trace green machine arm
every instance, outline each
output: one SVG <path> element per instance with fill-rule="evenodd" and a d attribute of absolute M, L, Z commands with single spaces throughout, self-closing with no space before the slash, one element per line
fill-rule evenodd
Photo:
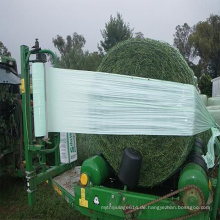
<path fill-rule="evenodd" d="M 57 64 L 56 56 L 52 51 L 48 50 L 42 50 L 39 47 L 39 43 L 36 41 L 38 43 L 38 47 L 35 47 L 35 49 L 31 50 L 26 46 L 24 45 L 21 46 L 21 89 L 22 97 L 23 119 L 24 141 L 25 152 L 25 156 L 26 174 L 27 182 L 28 202 L 30 206 L 34 205 L 36 199 L 35 197 L 35 193 L 37 185 L 67 170 L 74 166 L 71 164 L 60 164 L 59 148 L 59 144 L 60 138 L 58 133 L 54 137 L 54 148 L 47 149 L 48 142 L 47 142 L 42 138 L 37 138 L 34 141 L 33 129 L 32 131 L 33 123 L 32 111 L 31 102 L 31 92 L 30 85 L 31 87 L 30 74 L 30 62 L 35 62 L 30 60 L 30 55 L 35 54 L 37 55 L 46 53 L 51 55 L 53 57 L 55 68 Z M 48 166 L 46 163 L 46 154 L 55 153 L 55 164 L 52 166 Z"/>

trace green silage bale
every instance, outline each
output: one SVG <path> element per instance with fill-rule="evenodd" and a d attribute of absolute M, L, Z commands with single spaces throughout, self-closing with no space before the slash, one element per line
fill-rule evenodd
<path fill-rule="evenodd" d="M 200 97 L 204 103 L 205 105 L 206 107 L 208 103 L 208 100 L 207 95 L 201 94 Z"/>
<path fill-rule="evenodd" d="M 176 172 L 184 162 L 192 148 L 195 138 L 191 136 L 169 136 L 123 135 L 79 135 L 77 140 L 79 149 L 79 159 L 83 160 L 95 153 L 102 152 L 117 174 L 120 165 L 124 150 L 131 147 L 139 151 L 142 155 L 142 165 L 139 183 L 140 186 L 151 187 L 160 183 L 168 178 Z M 186 84 L 194 84 L 194 75 L 192 70 L 191 70 L 182 56 L 178 51 L 167 43 L 149 39 L 131 39 L 118 44 L 109 51 L 104 58 L 98 69 L 98 71 L 149 78 L 185 83 Z"/>
<path fill-rule="evenodd" d="M 220 125 L 220 105 L 215 105 L 211 106 L 208 106 L 207 108 L 209 112 L 212 116 L 217 124 Z"/>
<path fill-rule="evenodd" d="M 220 105 L 220 96 L 216 96 L 218 97 L 212 97 L 208 98 L 208 106 L 213 106 Z"/>

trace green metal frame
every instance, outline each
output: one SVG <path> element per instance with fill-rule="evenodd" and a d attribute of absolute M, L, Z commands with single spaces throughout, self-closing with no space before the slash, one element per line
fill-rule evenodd
<path fill-rule="evenodd" d="M 191 214 L 187 210 L 182 207 L 179 197 L 175 198 L 166 199 L 144 209 L 140 210 L 133 214 L 125 214 L 122 207 L 132 208 L 138 207 L 149 202 L 151 202 L 158 198 L 157 196 L 146 194 L 132 192 L 125 189 L 121 190 L 114 189 L 101 186 L 90 186 L 84 187 L 77 182 L 74 186 L 75 192 L 75 196 L 73 196 L 67 191 L 58 184 L 54 182 L 52 183 L 54 190 L 68 202 L 71 207 L 78 210 L 84 215 L 89 217 L 92 219 L 120 220 L 127 219 L 150 219 L 148 220 L 157 219 L 171 219 Z M 204 211 L 197 215 L 188 219 L 199 220 L 207 220 L 211 218 L 212 212 L 204 209 Z M 85 199 L 88 203 L 88 207 L 83 207 L 79 204 L 79 200 L 82 199 L 82 189 L 86 190 L 85 191 Z M 98 196 L 99 204 L 94 204 L 94 198 Z"/>
<path fill-rule="evenodd" d="M 28 202 L 31 207 L 34 204 L 36 199 L 35 196 L 35 192 L 37 185 L 73 167 L 75 163 L 67 164 L 60 164 L 59 145 L 59 133 L 55 138 L 55 146 L 51 149 L 46 149 L 46 142 L 41 138 L 36 138 L 36 144 L 33 140 L 32 126 L 33 122 L 32 115 L 32 111 L 30 93 L 31 93 L 30 86 L 30 61 L 29 59 L 31 54 L 44 53 L 50 54 L 53 57 L 55 66 L 56 67 L 57 63 L 56 56 L 52 51 L 48 50 L 42 50 L 40 49 L 30 50 L 27 46 L 23 45 L 21 47 L 21 87 L 22 97 L 23 119 L 24 141 L 26 172 L 28 192 Z M 46 165 L 46 154 L 50 153 L 55 153 L 55 165 L 48 168 Z M 37 159 L 37 162 L 33 161 Z"/>
<path fill-rule="evenodd" d="M 93 219 L 119 220 L 126 219 L 172 219 L 191 214 L 187 210 L 183 208 L 181 204 L 180 197 L 171 197 L 171 198 L 162 200 L 159 202 L 142 210 L 135 212 L 134 215 L 128 214 L 125 213 L 122 208 L 124 206 L 128 206 L 128 208 L 133 208 L 141 206 L 145 204 L 153 201 L 159 197 L 154 195 L 139 193 L 128 191 L 126 187 L 122 190 L 100 186 L 95 186 L 92 184 L 88 184 L 87 186 L 83 186 L 78 182 L 74 184 L 75 197 L 72 195 L 61 186 L 54 181 L 51 182 L 55 191 L 67 201 L 71 207 L 75 208 L 83 214 Z M 216 183 L 212 184 L 214 189 L 214 193 L 213 202 L 209 205 L 210 209 L 205 209 L 199 214 L 187 219 L 200 220 L 209 220 L 207 219 L 216 220 L 217 218 L 218 207 L 220 209 L 220 169 L 218 169 L 218 178 L 211 181 Z M 216 145 L 216 151 L 219 152 L 220 148 L 220 142 L 217 137 L 215 141 Z M 95 196 L 100 200 L 98 205 L 94 203 Z M 83 198 L 84 202 L 80 203 Z M 82 191 L 83 188 L 84 194 Z"/>
<path fill-rule="evenodd" d="M 123 209 L 123 207 L 130 209 L 134 209 L 147 203 L 155 200 L 160 197 L 152 195 L 147 194 L 137 193 L 124 190 L 119 190 L 103 187 L 98 186 L 90 187 L 85 187 L 85 199 L 88 200 L 88 208 L 82 207 L 80 206 L 79 201 L 82 196 L 81 190 L 83 187 L 76 183 L 75 188 L 75 201 L 74 205 L 81 213 L 95 219 L 125 219 L 168 219 L 175 218 L 191 214 L 185 209 L 184 209 L 180 202 L 180 198 L 174 198 L 166 199 L 147 207 L 140 210 L 132 214 L 126 214 Z M 193 218 L 195 220 L 209 219 L 210 212 L 202 212 Z M 98 197 L 99 201 L 99 205 L 94 204 L 94 197 Z"/>

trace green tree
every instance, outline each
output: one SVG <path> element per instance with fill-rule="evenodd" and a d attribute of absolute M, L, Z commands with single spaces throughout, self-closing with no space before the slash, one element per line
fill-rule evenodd
<path fill-rule="evenodd" d="M 11 54 L 6 47 L 7 46 L 3 46 L 5 45 L 0 41 L 0 55 L 10 56 L 9 57 L 11 56 Z"/>
<path fill-rule="evenodd" d="M 184 57 L 190 66 L 195 72 L 198 78 L 204 73 L 209 75 L 213 78 L 220 76 L 220 16 L 216 15 L 212 15 L 205 21 L 198 22 L 194 27 L 190 27 L 186 22 L 183 26 L 178 25 L 176 28 L 176 32 L 174 35 L 174 46 L 178 48 L 180 52 Z M 198 60 L 198 64 L 194 65 L 193 61 L 195 58 Z"/>
<path fill-rule="evenodd" d="M 59 67 L 64 68 L 70 69 L 87 70 L 96 70 L 100 63 L 102 59 L 102 55 L 97 52 L 90 53 L 89 51 L 84 51 L 83 49 L 85 45 L 86 41 L 84 37 L 80 35 L 75 32 L 74 34 L 73 32 L 72 38 L 69 34 L 66 38 L 66 42 L 62 36 L 58 35 L 53 39 L 53 43 L 54 45 L 58 50 L 61 56 L 57 56 L 58 64 Z"/>
<path fill-rule="evenodd" d="M 179 24 L 176 28 L 176 33 L 172 36 L 174 36 L 174 46 L 179 49 L 180 52 L 186 60 L 187 62 L 191 62 L 190 61 L 192 46 L 189 40 L 189 37 L 193 30 L 187 23 L 184 23 L 181 27 Z"/>
<path fill-rule="evenodd" d="M 212 96 L 212 83 L 211 81 L 212 79 L 209 75 L 205 74 L 201 74 L 203 75 L 199 78 L 198 85 L 201 92 L 201 94 L 205 94 L 210 97 Z"/>
<path fill-rule="evenodd" d="M 76 69 L 82 69 L 84 60 L 84 55 L 83 48 L 86 42 L 85 38 L 81 35 L 79 35 L 75 32 L 72 37 L 69 34 L 66 38 L 66 42 L 61 35 L 56 35 L 58 36 L 54 39 L 53 40 L 54 46 L 57 48 L 60 53 L 60 57 L 58 57 L 58 66 L 63 68 Z"/>
<path fill-rule="evenodd" d="M 194 62 L 188 61 L 189 68 L 190 67 L 193 71 L 195 76 L 199 79 L 200 78 L 203 71 L 202 68 L 201 62 L 200 61 L 196 64 L 192 63 Z"/>
<path fill-rule="evenodd" d="M 126 40 L 133 37 L 133 29 L 130 28 L 129 24 L 125 23 L 123 19 L 121 14 L 117 13 L 117 16 L 115 17 L 110 16 L 110 20 L 109 22 L 105 24 L 105 29 L 100 31 L 103 38 L 102 42 L 101 40 L 100 43 L 101 47 L 103 47 L 104 51 L 107 52 L 107 51 L 118 43 L 122 41 Z"/>
<path fill-rule="evenodd" d="M 203 72 L 208 74 L 213 78 L 220 76 L 220 16 L 216 15 L 212 15 L 204 22 L 199 22 L 195 27 L 195 31 L 190 35 L 189 40 L 190 41 L 192 45 L 193 51 L 192 55 L 195 57 L 198 56 L 200 57 L 200 63 L 202 67 Z"/>
<path fill-rule="evenodd" d="M 135 34 L 135 38 L 140 39 L 144 39 L 144 34 L 141 32 L 136 32 Z"/>
<path fill-rule="evenodd" d="M 103 56 L 103 54 L 100 54 L 100 53 L 96 51 L 91 53 L 88 52 L 90 51 L 86 51 L 85 54 L 85 62 L 84 66 L 85 65 L 83 69 L 85 70 L 96 71 L 102 60 Z"/>

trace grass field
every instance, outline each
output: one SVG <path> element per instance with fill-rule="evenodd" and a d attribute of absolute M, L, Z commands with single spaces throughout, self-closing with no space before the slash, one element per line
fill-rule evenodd
<path fill-rule="evenodd" d="M 26 187 L 26 183 L 25 179 L 14 178 L 8 176 L 4 176 L 0 178 L 0 219 L 3 220 L 64 220 L 84 220 L 88 219 L 72 208 L 70 208 L 66 201 L 61 198 L 48 184 L 44 183 L 38 186 L 36 195 L 37 199 L 36 203 L 33 207 L 29 207 L 28 205 Z"/>

